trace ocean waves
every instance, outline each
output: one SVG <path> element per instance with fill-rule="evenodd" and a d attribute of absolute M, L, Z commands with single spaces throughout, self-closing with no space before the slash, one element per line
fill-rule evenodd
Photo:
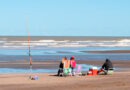
<path fill-rule="evenodd" d="M 130 47 L 130 39 L 122 39 L 118 40 L 88 40 L 84 41 L 68 40 L 59 41 L 55 40 L 44 40 L 30 41 L 31 48 L 32 47 Z M 4 40 L 0 40 L 0 48 L 27 48 L 28 46 L 28 41 L 15 41 L 11 40 L 13 41 Z"/>

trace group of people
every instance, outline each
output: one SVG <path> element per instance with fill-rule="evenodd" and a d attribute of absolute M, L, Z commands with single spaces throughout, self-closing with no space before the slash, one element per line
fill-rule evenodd
<path fill-rule="evenodd" d="M 67 60 L 67 57 L 63 57 L 61 63 L 60 61 L 59 69 L 57 75 L 59 76 L 63 76 L 65 74 L 69 74 L 70 72 L 71 75 L 75 75 L 74 70 L 76 67 L 75 57 L 73 56 L 71 56 L 70 60 Z M 100 72 L 104 72 L 104 74 L 107 74 L 109 72 L 113 72 L 113 66 L 112 62 L 108 59 L 107 58 L 105 62 L 102 66 L 101 69 L 99 69 L 97 73 L 99 74 Z"/>
<path fill-rule="evenodd" d="M 75 57 L 73 56 L 71 56 L 70 60 L 67 60 L 67 57 L 63 57 L 61 62 L 60 63 L 58 73 L 57 75 L 60 76 L 64 74 L 68 74 L 69 73 L 73 75 L 74 75 L 74 70 L 76 66 Z"/>

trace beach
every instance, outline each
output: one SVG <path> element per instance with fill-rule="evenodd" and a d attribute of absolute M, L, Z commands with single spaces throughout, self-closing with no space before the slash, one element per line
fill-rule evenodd
<path fill-rule="evenodd" d="M 39 80 L 29 80 L 28 78 L 31 74 L 31 73 L 11 73 L 0 74 L 0 90 L 52 90 L 50 89 L 57 90 L 96 90 L 111 90 L 109 89 L 116 90 L 129 90 L 130 86 L 130 70 L 129 72 L 130 67 L 130 63 L 129 59 L 128 61 L 113 60 L 114 67 L 122 68 L 118 70 L 117 70 L 111 75 L 104 75 L 86 76 L 81 76 L 63 77 L 59 77 L 55 75 L 58 73 L 32 73 L 33 74 L 31 75 L 35 75 L 39 76 Z M 60 61 L 36 61 L 38 62 L 33 62 L 33 68 L 57 68 L 58 70 L 58 66 Z M 5 67 L 21 68 L 25 68 L 29 67 L 28 62 L 24 61 L 18 61 L 14 62 L 0 62 L 0 65 L 3 65 Z M 104 62 L 104 60 L 95 61 L 93 60 L 80 60 L 76 62 L 79 64 L 93 64 L 99 66 L 101 66 Z"/>
<path fill-rule="evenodd" d="M 36 74 L 39 76 L 39 80 L 28 80 L 28 76 L 31 74 L 4 74 L 0 75 L 1 80 L 0 85 L 0 90 L 52 90 L 50 89 L 57 90 L 112 90 L 129 90 L 130 86 L 130 72 L 126 72 L 128 71 L 124 72 L 116 72 L 112 75 L 104 75 L 106 76 L 101 75 L 95 76 L 90 76 L 72 77 L 59 77 L 55 76 L 54 77 L 55 73 L 46 73 Z"/>
<path fill-rule="evenodd" d="M 0 67 L 0 90 L 130 90 L 130 24 L 130 0 L 90 0 L 30 0 L 1 0 L 0 9 L 1 12 L 0 17 Z"/>
<path fill-rule="evenodd" d="M 55 90 L 129 90 L 130 86 L 130 59 L 129 55 L 130 51 L 130 37 L 75 37 L 53 36 L 41 37 L 43 36 L 31 36 L 30 39 L 32 63 L 32 74 L 30 70 L 30 69 L 28 53 L 28 46 L 27 37 L 23 36 L 1 36 L 0 39 L 1 43 L 0 44 L 0 51 L 1 49 L 0 58 L 0 90 Z M 82 73 L 86 73 L 91 66 L 95 66 L 99 69 L 105 61 L 106 58 L 110 59 L 112 62 L 114 66 L 115 71 L 112 75 L 108 75 L 80 76 L 60 77 L 56 76 L 58 71 L 60 62 L 62 57 L 63 57 L 66 56 L 69 60 L 71 56 L 75 56 L 76 61 L 77 65 L 81 65 L 82 67 Z M 30 80 L 28 79 L 30 75 L 36 75 L 40 78 L 37 80 Z"/>
<path fill-rule="evenodd" d="M 34 60 L 36 61 L 32 61 L 33 69 L 41 68 L 46 69 L 55 69 L 53 68 L 58 69 L 59 68 L 60 60 L 55 60 L 51 61 L 53 60 L 42 61 L 38 61 Z M 0 62 L 0 68 L 29 68 L 29 62 L 25 60 L 20 60 L 22 61 L 19 60 L 17 61 L 6 61 Z M 117 67 L 121 69 L 123 68 L 127 69 L 125 68 L 130 68 L 130 60 L 112 60 L 112 62 L 114 65 L 114 67 Z M 104 60 L 76 60 L 76 63 L 79 64 L 88 64 L 93 65 L 100 66 L 106 61 Z"/>

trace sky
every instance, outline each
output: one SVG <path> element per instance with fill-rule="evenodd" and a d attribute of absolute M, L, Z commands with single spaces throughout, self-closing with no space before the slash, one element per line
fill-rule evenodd
<path fill-rule="evenodd" d="M 27 31 L 26 27 L 27 27 L 26 21 L 28 21 L 29 32 L 30 36 L 130 36 L 130 0 L 0 0 L 0 36 L 25 36 L 27 35 Z"/>

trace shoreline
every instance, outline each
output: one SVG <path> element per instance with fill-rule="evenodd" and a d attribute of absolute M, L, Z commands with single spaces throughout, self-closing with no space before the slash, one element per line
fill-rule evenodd
<path fill-rule="evenodd" d="M 98 50 L 94 51 L 81 51 L 79 52 L 90 53 L 130 53 L 130 50 Z"/>
<path fill-rule="evenodd" d="M 52 90 L 50 89 L 57 90 L 96 90 L 129 90 L 130 86 L 130 64 L 130 60 L 123 61 L 119 60 L 112 60 L 112 62 L 116 68 L 117 67 L 124 68 L 124 70 L 120 70 L 116 71 L 111 75 L 104 75 L 82 76 L 64 77 L 59 77 L 55 75 L 58 73 L 6 73 L 0 74 L 0 81 L 1 79 L 0 86 L 0 90 Z M 58 61 L 33 61 L 32 63 L 34 68 L 58 68 L 60 61 L 56 60 Z M 0 67 L 10 67 L 21 68 L 19 67 L 25 68 L 28 66 L 29 68 L 29 62 L 22 60 L 23 61 L 5 62 L 0 62 Z M 77 60 L 76 63 L 81 64 L 91 64 L 95 65 L 100 66 L 106 61 L 104 60 L 98 60 L 100 61 L 94 60 Z M 30 80 L 27 78 L 31 75 L 36 75 L 40 78 L 37 80 Z M 2 65 L 4 66 L 1 66 Z"/>
<path fill-rule="evenodd" d="M 50 60 L 48 61 L 32 61 L 32 65 L 34 69 L 42 68 L 45 69 L 51 69 L 56 68 L 54 69 L 59 68 L 60 60 L 53 60 L 55 61 Z M 16 61 L 9 61 L 3 62 L 5 61 L 1 62 L 0 63 L 0 68 L 29 68 L 29 62 L 23 60 L 20 60 Z M 111 60 L 114 66 L 114 67 L 125 68 L 130 68 L 130 60 Z M 102 66 L 102 64 L 106 61 L 104 60 L 76 60 L 76 63 L 79 64 L 87 64 L 91 65 Z"/>

